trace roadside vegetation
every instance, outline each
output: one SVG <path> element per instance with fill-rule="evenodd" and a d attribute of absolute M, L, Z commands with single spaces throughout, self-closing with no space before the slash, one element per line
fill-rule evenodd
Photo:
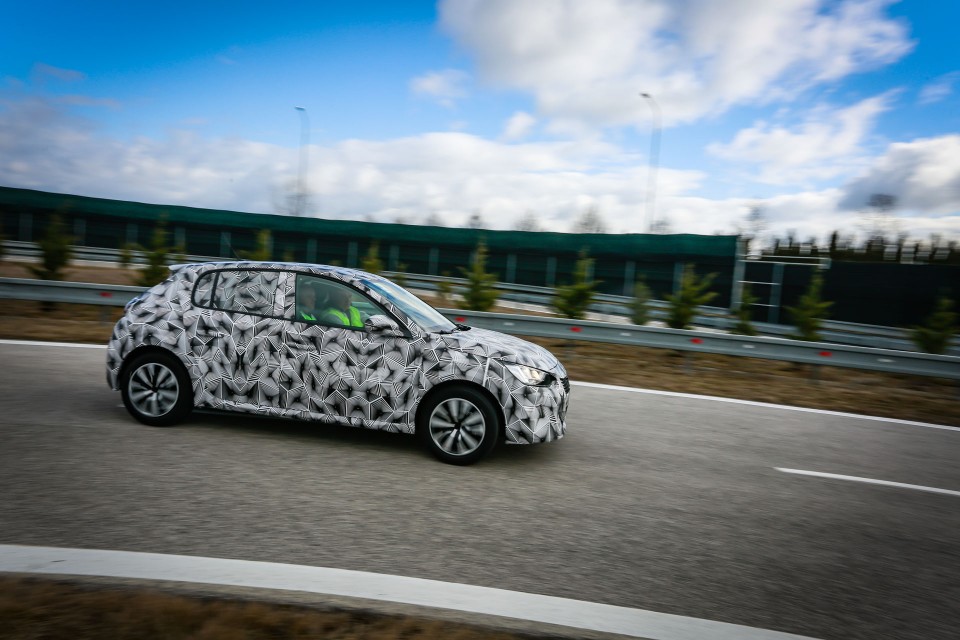
<path fill-rule="evenodd" d="M 199 597 L 169 593 L 154 588 L 125 586 L 119 587 L 37 578 L 0 577 L 0 636 L 6 640 L 186 640 L 312 640 L 320 638 L 336 638 L 344 640 L 518 640 L 544 637 L 530 634 L 523 635 L 476 626 L 409 616 L 378 614 L 360 610 L 333 610 L 329 608 L 205 596 Z"/>
<path fill-rule="evenodd" d="M 684 269 L 679 290 L 673 294 L 667 294 L 665 297 L 669 304 L 668 310 L 667 325 L 674 329 L 687 329 L 691 327 L 693 319 L 699 307 L 707 304 L 715 298 L 717 294 L 709 290 L 716 276 L 712 273 L 702 277 L 697 277 L 693 264 L 686 264 Z"/>
<path fill-rule="evenodd" d="M 823 283 L 822 275 L 816 270 L 805 293 L 801 297 L 796 306 L 786 308 L 796 328 L 796 332 L 790 337 L 800 340 L 817 342 L 821 340 L 822 320 L 828 317 L 830 308 L 833 303 L 829 301 L 824 301 L 821 294 Z"/>
<path fill-rule="evenodd" d="M 593 299 L 598 282 L 591 280 L 590 276 L 593 260 L 589 258 L 585 251 L 581 251 L 573 271 L 573 279 L 571 283 L 558 286 L 555 290 L 555 295 L 552 301 L 552 307 L 562 317 L 570 319 L 583 319 Z"/>
<path fill-rule="evenodd" d="M 486 271 L 487 248 L 482 239 L 477 245 L 469 270 L 460 266 L 460 270 L 467 281 L 466 288 L 462 295 L 464 308 L 468 310 L 481 311 L 490 311 L 497 299 L 498 295 L 494 285 L 497 281 L 497 275 Z"/>
<path fill-rule="evenodd" d="M 938 300 L 934 310 L 922 325 L 914 327 L 911 332 L 912 341 L 922 351 L 933 354 L 944 354 L 959 327 L 957 322 L 958 316 L 954 309 L 954 302 L 946 296 L 941 296 Z"/>

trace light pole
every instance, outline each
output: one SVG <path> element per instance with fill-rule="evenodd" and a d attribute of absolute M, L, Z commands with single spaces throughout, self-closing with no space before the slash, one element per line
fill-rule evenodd
<path fill-rule="evenodd" d="M 647 100 L 652 112 L 653 118 L 650 140 L 650 152 L 648 160 L 648 181 L 646 199 L 645 225 L 648 232 L 652 232 L 655 221 L 656 190 L 661 131 L 661 112 L 658 104 L 651 94 L 642 91 L 639 95 Z"/>
<path fill-rule="evenodd" d="M 299 162 L 297 188 L 296 203 L 294 214 L 296 216 L 301 216 L 304 212 L 306 200 L 306 194 L 304 180 L 308 162 L 309 128 L 309 118 L 305 107 L 296 106 L 295 109 L 300 113 L 301 128 L 299 158 Z"/>

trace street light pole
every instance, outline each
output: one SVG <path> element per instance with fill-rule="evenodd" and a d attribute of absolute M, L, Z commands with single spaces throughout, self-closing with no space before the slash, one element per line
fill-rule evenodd
<path fill-rule="evenodd" d="M 650 152 L 648 160 L 648 181 L 646 197 L 646 203 L 645 224 L 647 232 L 652 232 L 655 222 L 657 174 L 659 157 L 661 130 L 661 112 L 658 104 L 651 94 L 642 91 L 639 95 L 647 100 L 652 112 L 653 118 L 650 140 Z"/>
<path fill-rule="evenodd" d="M 306 202 L 306 194 L 304 180 L 308 162 L 309 128 L 309 118 L 307 113 L 305 107 L 296 106 L 295 108 L 300 114 L 301 127 L 298 174 L 296 203 L 294 215 L 299 216 L 303 215 Z"/>

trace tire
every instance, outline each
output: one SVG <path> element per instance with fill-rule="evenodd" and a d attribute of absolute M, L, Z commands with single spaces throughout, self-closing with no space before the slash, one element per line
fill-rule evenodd
<path fill-rule="evenodd" d="M 447 387 L 430 396 L 419 412 L 417 433 L 426 448 L 441 461 L 456 465 L 467 465 L 475 463 L 490 453 L 499 441 L 500 425 L 497 410 L 487 396 L 477 389 L 460 385 Z"/>
<path fill-rule="evenodd" d="M 125 366 L 120 383 L 121 392 L 124 405 L 132 416 L 143 424 L 160 427 L 173 425 L 183 420 L 193 408 L 193 397 L 190 379 L 182 364 L 174 355 L 160 352 L 150 352 L 136 357 Z"/>

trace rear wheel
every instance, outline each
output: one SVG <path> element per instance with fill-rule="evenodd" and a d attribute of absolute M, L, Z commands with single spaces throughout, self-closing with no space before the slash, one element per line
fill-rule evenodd
<path fill-rule="evenodd" d="M 418 422 L 418 434 L 427 448 L 441 461 L 458 465 L 472 464 L 489 454 L 498 442 L 499 424 L 495 407 L 481 391 L 465 386 L 450 386 L 433 395 L 421 409 Z"/>
<path fill-rule="evenodd" d="M 184 419 L 193 408 L 193 399 L 189 378 L 183 366 L 177 358 L 171 354 L 156 352 L 139 355 L 125 367 L 120 386 L 124 405 L 133 417 L 145 424 L 152 426 L 170 426 Z"/>

